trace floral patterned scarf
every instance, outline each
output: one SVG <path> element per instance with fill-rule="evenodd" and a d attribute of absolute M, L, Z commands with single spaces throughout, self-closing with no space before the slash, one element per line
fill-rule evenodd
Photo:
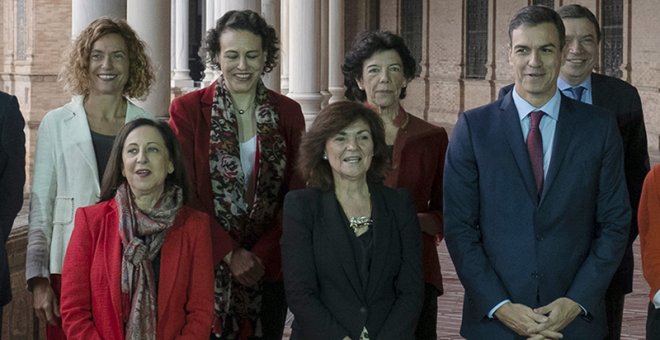
<path fill-rule="evenodd" d="M 119 222 L 119 231 L 123 248 L 121 271 L 122 306 L 125 326 L 125 339 L 129 340 L 148 339 L 156 339 L 157 311 L 157 300 L 154 274 L 152 260 L 158 255 L 164 242 L 167 232 L 172 225 L 183 201 L 182 190 L 176 186 L 172 186 L 164 192 L 160 199 L 149 212 L 142 211 L 135 204 L 127 184 L 123 183 L 117 190 L 115 200 L 118 208 Z"/>
<path fill-rule="evenodd" d="M 209 160 L 215 217 L 220 225 L 245 249 L 250 250 L 268 228 L 272 226 L 281 197 L 281 190 L 286 164 L 285 141 L 278 129 L 279 116 L 268 99 L 268 93 L 263 83 L 259 80 L 255 101 L 255 110 L 257 130 L 257 158 L 254 168 L 257 176 L 253 176 L 250 185 L 246 186 L 240 158 L 240 145 L 238 141 L 238 126 L 236 118 L 238 111 L 233 104 L 231 96 L 225 85 L 222 75 L 217 84 L 212 107 L 210 137 L 210 151 Z M 233 279 L 228 266 L 224 262 L 216 267 L 215 294 L 215 308 L 218 323 L 214 327 L 214 333 L 222 339 L 236 339 L 241 327 L 247 324 L 251 326 L 253 335 L 260 336 L 261 330 L 260 315 L 262 287 L 261 282 L 251 287 L 244 286 Z M 252 193 L 247 192 L 247 187 L 254 188 Z"/>

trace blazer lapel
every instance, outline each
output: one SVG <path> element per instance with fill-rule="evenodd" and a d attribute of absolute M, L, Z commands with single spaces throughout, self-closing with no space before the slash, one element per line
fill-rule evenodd
<path fill-rule="evenodd" d="M 547 194 L 558 174 L 566 154 L 576 127 L 577 126 L 575 109 L 570 102 L 562 93 L 561 97 L 560 112 L 555 133 L 552 155 L 541 198 L 541 203 Z"/>
<path fill-rule="evenodd" d="M 612 93 L 606 89 L 602 87 L 603 83 L 602 82 L 602 78 L 596 74 L 592 73 L 591 77 L 592 91 L 592 104 L 601 107 L 608 107 L 607 103 L 609 98 L 615 98 L 618 96 L 612 96 Z"/>
<path fill-rule="evenodd" d="M 371 300 L 379 285 L 382 283 L 380 279 L 388 259 L 388 252 L 390 244 L 390 238 L 392 231 L 397 226 L 393 225 L 394 220 L 394 216 L 391 216 L 386 202 L 380 190 L 370 185 L 372 201 L 372 217 L 373 221 L 372 230 L 372 237 L 371 262 L 367 285 L 367 301 Z"/>
<path fill-rule="evenodd" d="M 108 279 L 108 283 L 110 287 L 110 293 L 113 307 L 118 317 L 122 316 L 121 272 L 122 250 L 121 240 L 119 232 L 110 232 L 110 228 L 117 228 L 118 224 L 117 213 L 115 202 L 110 203 L 111 210 L 106 214 L 103 225 L 107 229 L 105 232 L 106 236 L 104 239 L 107 253 L 111 255 L 107 258 L 105 263 L 106 267 L 106 274 Z M 120 324 L 124 320 L 119 320 Z"/>
<path fill-rule="evenodd" d="M 158 319 L 163 319 L 162 313 L 167 312 L 171 296 L 174 291 L 175 277 L 179 270 L 180 259 L 179 255 L 182 248 L 183 237 L 180 227 L 175 227 L 182 223 L 175 221 L 173 228 L 166 236 L 160 252 L 160 266 L 158 294 L 157 300 L 158 306 Z M 179 215 L 176 220 L 182 217 Z M 184 259 L 187 260 L 194 260 L 192 259 Z"/>
<path fill-rule="evenodd" d="M 341 217 L 341 208 L 338 203 L 333 192 L 323 192 L 321 198 L 321 205 L 323 210 L 321 218 L 322 226 L 324 232 L 328 239 L 328 241 L 336 247 L 334 254 L 338 257 L 347 278 L 354 291 L 356 296 L 362 300 L 364 295 L 357 266 L 355 262 L 355 255 L 351 245 L 351 241 L 348 237 L 347 231 L 343 228 L 344 222 Z"/>
<path fill-rule="evenodd" d="M 517 110 L 513 101 L 511 92 L 504 97 L 500 106 L 500 113 L 501 119 L 497 120 L 499 124 L 502 124 L 501 129 L 505 135 L 515 160 L 519 169 L 526 188 L 532 198 L 536 203 L 538 200 L 538 195 L 535 181 L 531 166 L 527 149 L 521 129 L 520 120 Z"/>
<path fill-rule="evenodd" d="M 66 127 L 66 131 L 70 131 L 73 144 L 75 144 L 75 149 L 82 155 L 85 160 L 86 164 L 91 170 L 95 178 L 98 178 L 98 169 L 89 126 L 82 106 L 82 102 L 73 102 L 71 114 L 69 118 L 64 119 L 64 123 Z"/>

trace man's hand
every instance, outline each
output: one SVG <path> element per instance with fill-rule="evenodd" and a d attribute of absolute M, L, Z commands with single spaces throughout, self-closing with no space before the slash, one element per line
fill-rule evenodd
<path fill-rule="evenodd" d="M 534 309 L 534 312 L 547 316 L 547 321 L 543 322 L 532 329 L 532 332 L 537 333 L 544 329 L 551 330 L 557 332 L 561 331 L 573 321 L 582 311 L 581 307 L 574 301 L 568 298 L 561 297 L 547 305 Z"/>
<path fill-rule="evenodd" d="M 40 321 L 46 323 L 46 322 L 54 326 L 58 325 L 56 319 L 61 317 L 58 303 L 48 279 L 44 278 L 33 278 L 31 281 L 33 297 L 33 305 L 36 314 Z"/>
<path fill-rule="evenodd" d="M 563 338 L 561 334 L 551 330 L 547 330 L 546 327 L 542 326 L 549 318 L 542 314 L 536 312 L 527 306 L 508 302 L 500 307 L 493 315 L 506 326 L 518 334 L 534 340 L 548 339 L 558 339 Z"/>
<path fill-rule="evenodd" d="M 247 286 L 251 286 L 257 283 L 263 276 L 265 272 L 265 268 L 260 259 L 251 252 L 242 248 L 238 248 L 232 252 L 230 267 L 230 271 L 236 280 L 243 285 Z"/>

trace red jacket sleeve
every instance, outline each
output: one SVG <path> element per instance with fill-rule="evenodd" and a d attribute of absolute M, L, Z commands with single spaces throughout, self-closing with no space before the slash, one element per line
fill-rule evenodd
<path fill-rule="evenodd" d="M 638 222 L 643 273 L 651 289 L 650 294 L 651 301 L 660 287 L 660 166 L 656 165 L 647 176 L 644 182 L 638 212 Z"/>
<path fill-rule="evenodd" d="M 92 304 L 91 265 L 94 257 L 96 241 L 91 233 L 85 209 L 78 209 L 75 218 L 75 225 L 66 254 L 63 265 L 62 277 L 61 306 L 62 323 L 66 336 L 71 339 L 102 339 L 96 327 L 92 313 Z M 112 306 L 94 307 L 112 309 Z"/>

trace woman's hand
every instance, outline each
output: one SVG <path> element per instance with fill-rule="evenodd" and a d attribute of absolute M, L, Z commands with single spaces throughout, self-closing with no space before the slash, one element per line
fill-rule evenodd
<path fill-rule="evenodd" d="M 61 317 L 58 303 L 48 279 L 44 278 L 33 278 L 31 281 L 33 297 L 33 306 L 38 317 L 41 322 L 46 322 L 54 326 L 57 325 L 56 319 Z"/>
<path fill-rule="evenodd" d="M 232 252 L 230 267 L 230 271 L 236 280 L 243 285 L 247 286 L 251 286 L 257 283 L 263 276 L 265 272 L 265 268 L 261 260 L 253 253 L 243 248 L 238 248 Z"/>

